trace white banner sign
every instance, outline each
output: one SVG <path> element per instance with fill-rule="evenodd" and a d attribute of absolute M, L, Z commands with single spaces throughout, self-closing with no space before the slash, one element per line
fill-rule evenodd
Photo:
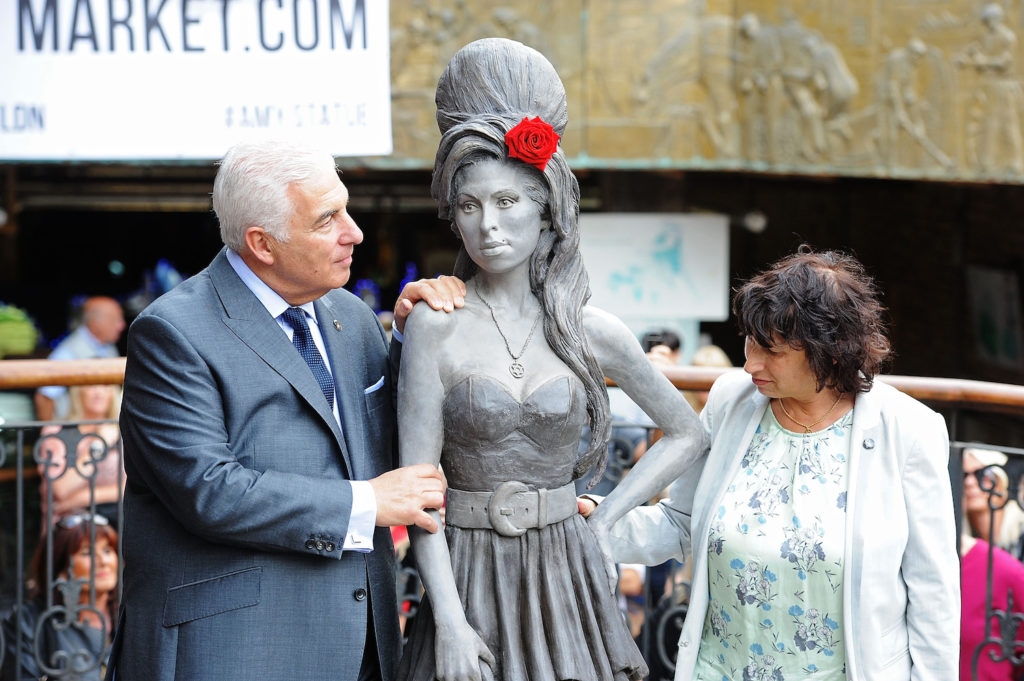
<path fill-rule="evenodd" d="M 232 143 L 256 137 L 288 138 L 321 145 L 337 156 L 385 155 L 392 150 L 390 96 L 388 0 L 0 0 L 0 161 L 71 160 L 208 160 L 220 158 Z"/>

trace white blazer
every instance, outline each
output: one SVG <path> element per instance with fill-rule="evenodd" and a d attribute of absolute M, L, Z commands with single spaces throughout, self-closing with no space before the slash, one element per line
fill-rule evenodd
<path fill-rule="evenodd" d="M 955 520 L 948 467 L 949 447 L 944 418 L 898 390 L 876 380 L 871 391 L 857 395 L 852 425 L 843 588 L 843 612 L 848 680 L 853 681 L 958 681 L 959 664 L 960 585 Z M 683 560 L 695 538 L 692 593 L 679 644 L 675 681 L 689 681 L 693 673 L 709 600 L 707 568 L 709 532 L 713 509 L 718 508 L 728 482 L 733 479 L 768 401 L 741 369 L 724 373 L 715 383 L 700 418 L 712 445 L 702 458 L 671 486 L 669 497 L 656 505 L 635 508 L 612 527 L 611 548 L 614 561 L 658 564 L 670 558 Z"/>

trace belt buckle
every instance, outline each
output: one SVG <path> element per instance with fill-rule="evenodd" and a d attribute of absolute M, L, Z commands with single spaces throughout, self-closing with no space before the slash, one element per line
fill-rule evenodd
<path fill-rule="evenodd" d="M 528 493 L 529 489 L 524 483 L 517 481 L 506 481 L 496 487 L 489 501 L 487 512 L 492 527 L 499 535 L 509 537 L 518 537 L 524 535 L 527 529 L 518 527 L 512 523 L 512 516 L 515 510 L 511 502 L 512 496 L 523 491 Z"/>

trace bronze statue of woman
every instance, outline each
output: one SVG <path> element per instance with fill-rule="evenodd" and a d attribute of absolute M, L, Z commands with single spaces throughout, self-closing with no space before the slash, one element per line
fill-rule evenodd
<path fill-rule="evenodd" d="M 579 515 L 573 480 L 591 472 L 600 478 L 611 423 L 604 377 L 608 376 L 644 409 L 664 434 L 612 493 L 632 507 L 650 500 L 693 460 L 704 444 L 699 421 L 683 397 L 647 358 L 633 333 L 618 318 L 588 305 L 589 281 L 578 246 L 579 186 L 558 143 L 567 123 L 566 91 L 552 64 L 536 50 L 511 40 L 490 38 L 470 43 L 455 54 L 436 86 L 437 119 L 441 134 L 431 189 L 442 219 L 449 220 L 462 244 L 454 273 L 468 283 L 465 305 L 448 314 L 417 305 L 405 326 L 398 404 L 401 464 L 440 463 L 449 482 L 444 535 L 411 530 L 412 549 L 427 595 L 411 624 L 399 674 L 401 680 L 641 679 L 648 670 L 621 614 L 614 591 L 614 568 L 607 551 L 607 529 L 617 518 L 589 521 Z M 588 449 L 581 454 L 577 445 L 585 424 L 595 433 Z"/>

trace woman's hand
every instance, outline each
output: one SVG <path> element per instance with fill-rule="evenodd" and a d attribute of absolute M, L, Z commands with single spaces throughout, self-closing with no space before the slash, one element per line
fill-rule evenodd
<path fill-rule="evenodd" d="M 589 518 L 590 514 L 597 508 L 597 502 L 589 497 L 582 496 L 577 498 L 577 504 L 579 513 L 585 518 Z"/>
<path fill-rule="evenodd" d="M 436 667 L 435 671 L 438 681 L 488 681 L 494 679 L 495 658 L 484 642 L 468 622 L 463 622 L 455 627 L 437 627 L 435 643 Z"/>

